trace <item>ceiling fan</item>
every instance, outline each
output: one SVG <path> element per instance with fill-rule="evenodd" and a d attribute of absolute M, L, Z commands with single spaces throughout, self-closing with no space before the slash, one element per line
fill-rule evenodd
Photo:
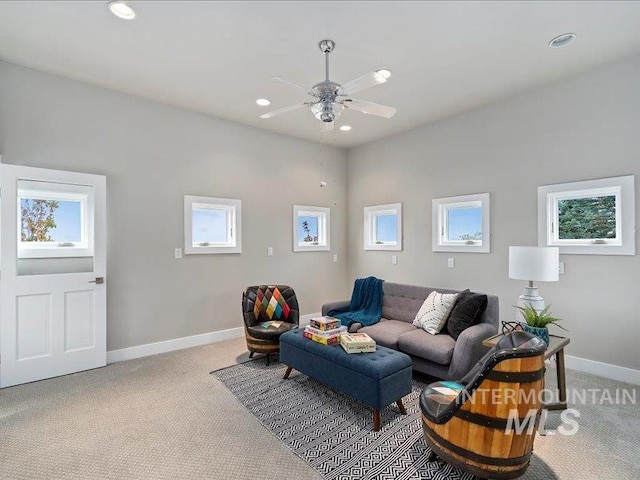
<path fill-rule="evenodd" d="M 267 119 L 280 114 L 296 110 L 307 106 L 317 119 L 321 120 L 328 129 L 333 128 L 334 122 L 346 108 L 368 114 L 389 118 L 393 117 L 396 112 L 396 108 L 366 101 L 349 98 L 353 93 L 385 83 L 392 73 L 387 70 L 378 70 L 364 75 L 341 85 L 329 80 L 329 54 L 335 49 L 335 43 L 331 40 L 321 40 L 318 45 L 320 49 L 325 55 L 325 79 L 309 88 L 291 79 L 277 76 L 271 79 L 291 85 L 314 97 L 314 101 L 296 104 L 263 114 L 260 118 Z"/>

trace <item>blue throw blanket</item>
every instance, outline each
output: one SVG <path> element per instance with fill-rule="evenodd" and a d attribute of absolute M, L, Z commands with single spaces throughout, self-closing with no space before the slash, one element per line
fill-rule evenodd
<path fill-rule="evenodd" d="M 342 324 L 348 327 L 353 323 L 359 323 L 365 326 L 373 325 L 379 321 L 381 317 L 382 297 L 382 286 L 383 280 L 372 276 L 365 278 L 356 279 L 349 307 L 330 310 L 327 315 L 340 319 Z"/>

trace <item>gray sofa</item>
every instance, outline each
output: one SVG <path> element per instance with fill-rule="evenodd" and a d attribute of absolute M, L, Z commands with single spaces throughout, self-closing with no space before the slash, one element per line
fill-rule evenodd
<path fill-rule="evenodd" d="M 442 293 L 458 293 L 458 291 L 432 287 L 425 287 L 383 282 L 382 318 L 379 323 L 364 328 L 359 324 L 353 324 L 349 331 L 358 331 L 367 333 L 380 345 L 404 352 L 412 358 L 413 369 L 440 379 L 459 380 L 475 365 L 488 349 L 482 346 L 483 340 L 497 333 L 499 320 L 499 304 L 497 295 L 487 295 L 488 305 L 478 324 L 472 326 L 463 331 L 456 341 L 446 333 L 446 328 L 439 335 L 432 335 L 412 325 L 416 314 L 431 291 L 436 290 Z M 323 304 L 322 309 L 323 316 L 332 309 L 348 306 L 349 300 Z"/>

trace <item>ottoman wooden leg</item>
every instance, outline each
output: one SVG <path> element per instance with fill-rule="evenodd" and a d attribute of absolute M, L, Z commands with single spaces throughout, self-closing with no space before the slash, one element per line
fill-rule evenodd
<path fill-rule="evenodd" d="M 398 399 L 396 402 L 397 405 L 402 415 L 406 415 L 407 414 L 406 409 L 402 402 L 402 399 Z"/>
<path fill-rule="evenodd" d="M 286 371 L 283 377 L 283 379 L 288 379 L 289 376 L 292 370 L 292 367 L 287 367 Z"/>
<path fill-rule="evenodd" d="M 373 409 L 373 413 L 374 431 L 376 432 L 380 430 L 380 411 L 377 409 Z"/>

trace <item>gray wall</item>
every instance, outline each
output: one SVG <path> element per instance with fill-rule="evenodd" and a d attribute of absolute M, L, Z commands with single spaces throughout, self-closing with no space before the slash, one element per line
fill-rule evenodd
<path fill-rule="evenodd" d="M 108 350 L 116 349 L 241 326 L 241 293 L 246 285 L 258 283 L 286 283 L 295 287 L 303 314 L 318 312 L 322 303 L 343 295 L 346 290 L 346 217 L 345 152 L 339 149 L 334 169 L 333 151 L 317 144 L 262 131 L 17 66 L 0 62 L 0 153 L 6 163 L 101 174 L 107 176 L 108 216 Z M 174 248 L 183 246 L 183 198 L 184 194 L 241 198 L 243 213 L 243 253 L 239 255 L 194 255 L 174 260 Z M 292 253 L 292 204 L 331 206 L 331 252 Z M 329 186 L 321 190 L 319 186 L 323 169 L 329 173 Z M 274 257 L 266 257 L 267 247 L 274 247 Z M 340 262 L 332 263 L 332 253 L 338 253 Z"/>
<path fill-rule="evenodd" d="M 537 245 L 537 186 L 629 174 L 636 174 L 636 216 L 640 213 L 638 202 L 640 195 L 640 58 L 616 64 L 467 113 L 348 151 L 349 278 L 373 275 L 392 281 L 490 292 L 500 297 L 501 319 L 515 319 L 514 305 L 525 283 L 508 279 L 508 245 Z M 640 343 L 640 256 L 622 256 L 562 255 L 567 270 L 558 283 L 539 283 L 540 293 L 570 331 L 571 343 L 566 351 L 571 355 L 640 370 L 638 347 Z M 491 192 L 491 254 L 432 253 L 431 248 L 431 199 L 480 192 Z M 403 202 L 404 251 L 400 252 L 365 252 L 362 247 L 363 225 L 363 206 Z M 447 257 L 455 257 L 455 269 L 447 269 Z M 398 265 L 391 265 L 392 254 L 398 254 Z M 415 100 L 428 102 L 428 91 L 425 98 Z"/>

